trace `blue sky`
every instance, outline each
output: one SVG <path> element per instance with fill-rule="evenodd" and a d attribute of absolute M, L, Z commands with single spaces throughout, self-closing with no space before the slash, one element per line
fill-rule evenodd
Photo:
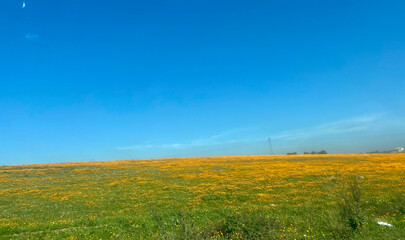
<path fill-rule="evenodd" d="M 29 0 L 23 1 L 18 0 L 5 0 L 0 2 L 0 164 L 11 164 L 218 155 L 265 154 L 269 152 L 267 137 L 272 137 L 274 153 L 281 154 L 292 151 L 324 150 L 340 153 L 391 149 L 405 145 L 405 1 L 199 1 L 133 1 L 76 0 L 64 1 Z"/>

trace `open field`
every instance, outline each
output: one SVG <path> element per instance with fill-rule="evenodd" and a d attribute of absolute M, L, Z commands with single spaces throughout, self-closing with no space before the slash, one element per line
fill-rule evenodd
<path fill-rule="evenodd" d="M 352 154 L 344 155 L 249 156 L 231 157 L 210 157 L 175 159 L 120 161 L 9 166 L 0 166 L 0 239 L 235 239 L 405 239 L 405 154 Z M 390 223 L 392 227 L 377 225 L 378 220 Z"/>

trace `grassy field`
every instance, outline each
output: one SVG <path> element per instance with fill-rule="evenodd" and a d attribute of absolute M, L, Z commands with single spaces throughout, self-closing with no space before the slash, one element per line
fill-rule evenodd
<path fill-rule="evenodd" d="M 350 239 L 405 239 L 405 154 L 353 154 L 345 155 L 250 156 L 230 157 L 210 157 L 175 159 L 117 161 L 9 166 L 0 166 L 0 239 Z M 391 223 L 393 227 L 377 225 L 377 220 Z"/>

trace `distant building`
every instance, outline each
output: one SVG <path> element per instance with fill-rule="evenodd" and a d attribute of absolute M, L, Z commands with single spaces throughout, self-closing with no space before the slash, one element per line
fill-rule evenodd
<path fill-rule="evenodd" d="M 287 155 L 297 155 L 297 152 L 290 152 L 292 153 L 287 153 Z"/>
<path fill-rule="evenodd" d="M 395 149 L 397 153 L 398 152 L 404 152 L 404 147 L 399 147 Z"/>
<path fill-rule="evenodd" d="M 398 147 L 393 150 L 378 151 L 378 150 L 371 152 L 366 152 L 369 153 L 405 153 L 405 151 L 404 147 Z"/>

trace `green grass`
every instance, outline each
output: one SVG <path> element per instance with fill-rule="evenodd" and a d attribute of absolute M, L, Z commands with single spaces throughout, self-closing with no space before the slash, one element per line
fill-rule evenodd
<path fill-rule="evenodd" d="M 261 156 L 173 159 L 154 160 L 8 166 L 0 166 L 0 239 L 234 239 L 405 239 L 404 154 L 376 154 L 370 155 L 285 156 Z M 391 223 L 393 227 L 379 226 L 377 220 Z"/>

